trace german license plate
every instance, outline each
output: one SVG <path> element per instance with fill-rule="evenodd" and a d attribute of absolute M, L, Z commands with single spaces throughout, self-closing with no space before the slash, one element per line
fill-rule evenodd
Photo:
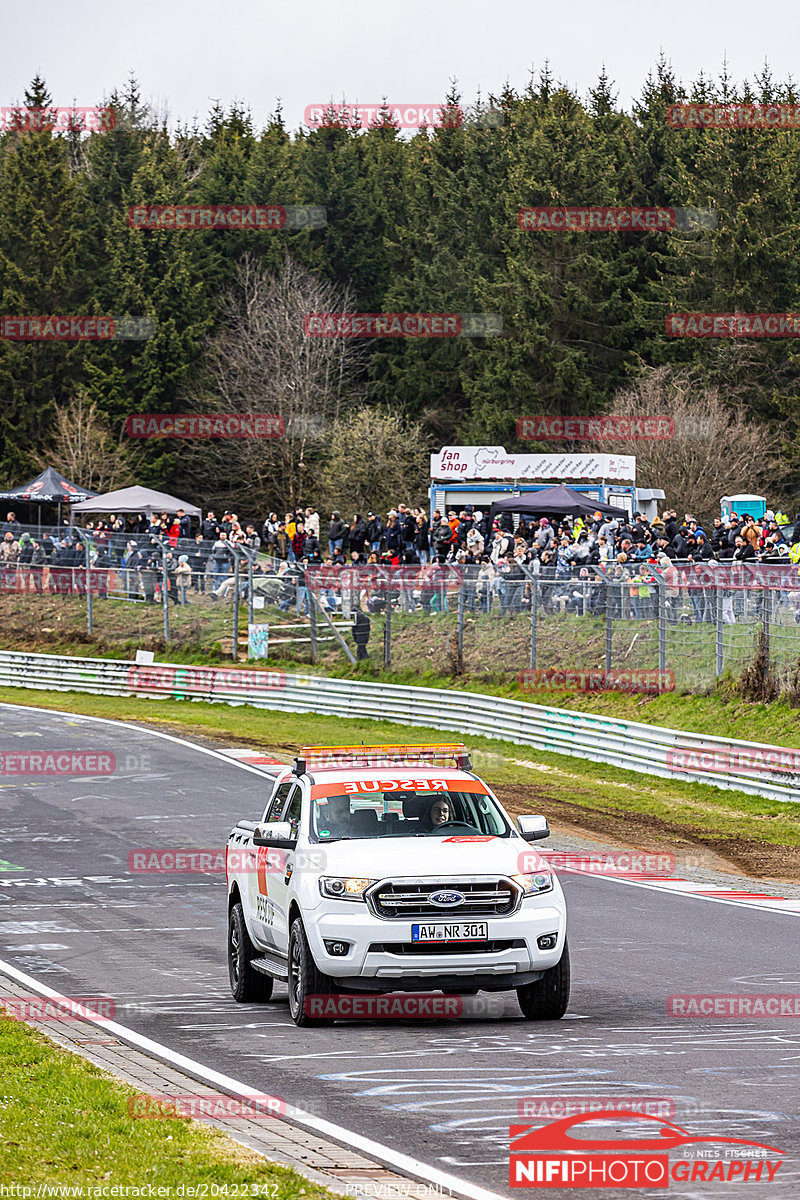
<path fill-rule="evenodd" d="M 483 941 L 488 940 L 488 924 L 471 922 L 454 922 L 445 924 L 412 924 L 412 942 L 428 942 Z"/>

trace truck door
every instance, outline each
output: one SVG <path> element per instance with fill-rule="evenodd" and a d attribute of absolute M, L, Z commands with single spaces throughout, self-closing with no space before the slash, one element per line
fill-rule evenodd
<path fill-rule="evenodd" d="M 271 847 L 253 847 L 253 866 L 250 871 L 248 880 L 249 908 L 253 928 L 262 946 L 268 948 L 275 944 L 272 930 L 273 918 L 271 899 L 279 858 L 284 852 Z M 271 799 L 267 810 L 260 824 L 261 829 L 267 832 L 270 824 L 280 820 L 290 794 L 297 785 L 292 778 L 278 785 Z"/>
<path fill-rule="evenodd" d="M 272 921 L 271 933 L 276 950 L 283 955 L 288 954 L 288 906 L 287 899 L 290 879 L 297 853 L 293 850 L 271 849 L 270 853 L 273 872 L 269 876 L 269 881 Z M 288 798 L 282 819 L 291 823 L 294 837 L 298 834 L 300 827 L 303 791 L 298 783 Z"/>

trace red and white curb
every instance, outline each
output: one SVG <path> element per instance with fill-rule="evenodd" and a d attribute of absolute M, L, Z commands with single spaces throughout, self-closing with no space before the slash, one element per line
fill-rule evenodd
<path fill-rule="evenodd" d="M 282 768 L 290 765 L 288 762 L 252 748 L 228 748 L 220 750 L 223 755 L 250 766 L 257 767 L 271 767 Z M 265 773 L 271 775 L 275 773 L 270 771 Z"/>
<path fill-rule="evenodd" d="M 586 854 L 587 865 L 570 867 L 556 866 L 555 870 L 560 873 L 589 876 L 599 879 L 712 901 L 733 904 L 775 912 L 784 912 L 794 915 L 800 915 L 800 899 L 791 899 L 744 889 L 733 889 L 727 886 L 688 880 L 680 877 L 637 872 L 611 873 L 594 868 L 589 860 L 594 856 Z M 560 851 L 554 848 L 543 848 L 538 851 L 546 859 L 553 857 L 563 858 L 565 854 L 571 858 L 581 858 L 573 851 Z"/>

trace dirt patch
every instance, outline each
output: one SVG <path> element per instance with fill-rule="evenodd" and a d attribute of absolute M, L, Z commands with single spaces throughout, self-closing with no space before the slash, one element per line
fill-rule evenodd
<path fill-rule="evenodd" d="M 530 785 L 503 785 L 494 789 L 509 813 L 515 816 L 532 810 L 532 801 L 538 801 L 553 830 L 596 835 L 623 848 L 651 852 L 672 852 L 678 855 L 700 854 L 704 866 L 722 869 L 754 879 L 800 882 L 800 847 L 762 843 L 754 839 L 716 837 L 649 815 L 628 812 L 618 815 L 554 799 Z"/>

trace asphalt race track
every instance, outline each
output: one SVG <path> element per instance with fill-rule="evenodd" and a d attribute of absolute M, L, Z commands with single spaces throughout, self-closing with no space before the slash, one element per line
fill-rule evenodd
<path fill-rule="evenodd" d="M 502 1195 L 523 1194 L 508 1187 L 509 1124 L 542 1124 L 563 1114 L 532 1115 L 561 1096 L 626 1097 L 665 1103 L 673 1121 L 695 1134 L 741 1137 L 778 1146 L 787 1156 L 773 1184 L 741 1185 L 737 1194 L 781 1199 L 800 1196 L 800 1019 L 668 1018 L 665 998 L 672 993 L 800 993 L 800 917 L 756 910 L 587 877 L 562 875 L 570 908 L 573 991 L 569 1014 L 562 1022 L 537 1025 L 521 1019 L 514 993 L 479 997 L 489 1010 L 459 1021 L 343 1022 L 330 1029 L 296 1029 L 289 1017 L 283 986 L 268 1005 L 237 1006 L 229 996 L 225 955 L 226 915 L 224 874 L 135 874 L 127 868 L 129 852 L 145 847 L 222 849 L 237 818 L 259 818 L 268 782 L 261 774 L 186 742 L 155 736 L 146 729 L 4 705 L 0 709 L 0 753 L 72 751 L 116 756 L 115 773 L 85 777 L 0 775 L 0 958 L 66 995 L 113 997 L 118 1022 L 234 1078 Z M 696 1198 L 730 1194 L 730 1184 L 672 1183 L 668 1195 Z M 548 1189 L 548 1196 L 575 1196 L 575 1189 Z"/>

